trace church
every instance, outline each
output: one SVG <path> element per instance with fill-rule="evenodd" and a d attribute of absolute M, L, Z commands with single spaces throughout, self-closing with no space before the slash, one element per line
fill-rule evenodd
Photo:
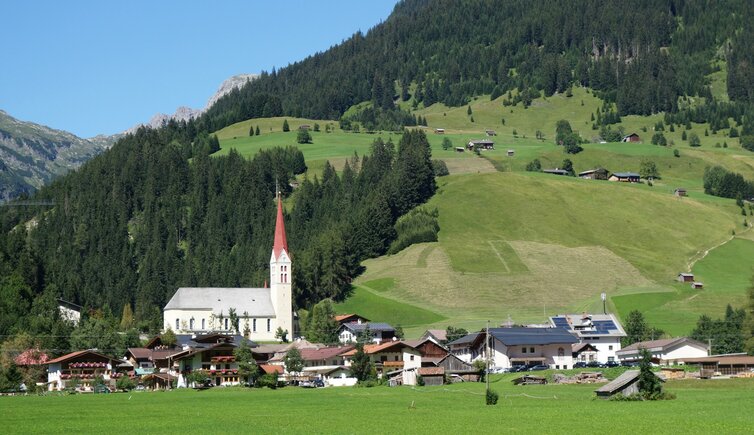
<path fill-rule="evenodd" d="M 196 334 L 212 331 L 235 333 L 229 314 L 233 309 L 238 317 L 238 332 L 241 333 L 248 328 L 250 332 L 249 339 L 260 341 L 273 341 L 278 327 L 287 332 L 287 338 L 291 338 L 294 332 L 291 283 L 292 275 L 292 263 L 287 244 L 281 201 L 278 195 L 277 202 L 277 215 L 273 247 L 270 260 L 270 288 L 224 288 L 210 287 L 206 288 L 186 287 L 179 288 L 164 308 L 164 329 L 171 329 L 178 334 Z"/>

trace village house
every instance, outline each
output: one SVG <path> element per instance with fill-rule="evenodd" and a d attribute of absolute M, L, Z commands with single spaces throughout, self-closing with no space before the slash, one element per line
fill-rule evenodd
<path fill-rule="evenodd" d="M 363 323 L 355 322 L 349 322 L 341 325 L 338 331 L 338 335 L 340 343 L 355 343 L 359 335 L 365 333 L 368 329 L 372 337 L 371 341 L 375 343 L 380 343 L 384 341 L 391 340 L 395 337 L 395 330 L 390 324 L 379 322 L 367 322 Z"/>
<path fill-rule="evenodd" d="M 179 364 L 179 369 L 173 373 L 168 373 L 178 377 L 178 387 L 191 387 L 187 376 L 194 371 L 199 370 L 205 370 L 209 376 L 211 384 L 217 386 L 225 386 L 238 385 L 243 381 L 238 374 L 238 364 L 234 355 L 236 345 L 231 342 L 224 342 L 211 345 L 205 348 L 192 349 L 178 354 L 174 356 L 174 360 Z"/>
<path fill-rule="evenodd" d="M 471 333 L 450 342 L 446 345 L 451 353 L 464 362 L 470 363 L 479 356 L 479 349 L 474 346 L 473 345 L 480 333 Z"/>
<path fill-rule="evenodd" d="M 470 151 L 476 148 L 484 150 L 494 150 L 494 141 L 487 139 L 482 139 L 480 140 L 472 140 L 468 142 L 467 147 Z"/>
<path fill-rule="evenodd" d="M 630 172 L 618 172 L 613 174 L 607 179 L 610 181 L 626 182 L 633 183 L 640 183 L 640 175 L 636 173 Z"/>
<path fill-rule="evenodd" d="M 603 363 L 611 361 L 617 361 L 616 352 L 621 349 L 621 340 L 626 334 L 616 316 L 612 314 L 591 314 L 584 313 L 580 314 L 564 314 L 550 317 L 550 324 L 557 328 L 562 328 L 575 335 L 578 339 L 579 343 L 588 343 L 592 345 L 596 348 L 598 362 Z M 589 353 L 583 356 L 588 357 Z"/>
<path fill-rule="evenodd" d="M 231 332 L 236 328 L 249 329 L 251 339 L 269 341 L 276 340 L 276 332 L 279 327 L 291 337 L 294 332 L 291 286 L 292 276 L 292 262 L 288 248 L 283 218 L 281 200 L 278 194 L 277 203 L 277 216 L 274 240 L 270 261 L 270 288 L 179 288 L 164 308 L 164 329 L 171 329 L 177 333 L 193 333 L 211 331 Z M 238 326 L 232 324 L 231 310 L 238 319 Z"/>
<path fill-rule="evenodd" d="M 416 385 L 416 370 L 422 366 L 422 359 L 419 351 L 402 341 L 390 341 L 380 344 L 370 344 L 364 345 L 364 351 L 370 358 L 380 378 L 385 377 L 401 376 L 400 383 L 407 385 Z M 350 367 L 352 358 L 356 354 L 357 350 L 353 349 L 342 354 L 345 359 L 345 366 Z"/>
<path fill-rule="evenodd" d="M 438 344 L 444 344 L 447 340 L 447 331 L 442 329 L 428 329 L 420 338 L 420 340 L 430 339 L 431 340 Z"/>
<path fill-rule="evenodd" d="M 93 350 L 81 350 L 47 361 L 47 382 L 49 391 L 61 391 L 74 385 L 83 391 L 93 391 L 93 382 L 101 378 L 109 388 L 113 388 L 117 378 L 126 375 L 118 371 L 118 367 L 122 362 Z"/>
<path fill-rule="evenodd" d="M 490 364 L 495 367 L 508 368 L 521 365 L 547 365 L 555 369 L 569 369 L 573 367 L 572 344 L 578 341 L 576 337 L 562 328 L 541 328 L 512 327 L 508 328 L 489 328 L 489 352 Z M 478 348 L 482 357 L 484 357 L 486 331 L 481 331 L 474 342 L 474 346 Z"/>
<path fill-rule="evenodd" d="M 579 362 L 585 363 L 594 362 L 598 362 L 598 351 L 596 347 L 590 343 L 573 343 L 572 346 L 572 356 L 574 363 Z"/>
<path fill-rule="evenodd" d="M 335 346 L 318 348 L 314 349 L 308 348 L 300 350 L 301 357 L 304 361 L 306 367 L 329 366 L 341 366 L 345 365 L 345 360 L 342 354 L 351 350 L 355 347 L 351 345 L 347 345 L 345 346 Z"/>
<path fill-rule="evenodd" d="M 631 133 L 631 134 L 625 136 L 620 140 L 623 142 L 639 143 L 641 140 L 639 135 L 635 133 Z"/>
<path fill-rule="evenodd" d="M 635 343 L 615 353 L 621 361 L 631 361 L 635 362 L 641 360 L 641 350 L 645 349 L 649 351 L 653 362 L 665 365 L 670 365 L 682 363 L 687 359 L 694 358 L 699 358 L 708 356 L 708 345 L 704 343 L 685 337 L 676 338 L 646 341 Z"/>
<path fill-rule="evenodd" d="M 589 170 L 578 173 L 578 177 L 583 179 L 600 180 L 607 180 L 609 175 L 609 170 L 602 168 L 597 168 Z"/>

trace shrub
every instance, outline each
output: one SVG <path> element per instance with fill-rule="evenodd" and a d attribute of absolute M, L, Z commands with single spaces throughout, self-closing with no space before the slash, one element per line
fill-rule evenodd
<path fill-rule="evenodd" d="M 311 135 L 307 129 L 299 129 L 297 133 L 297 143 L 301 144 L 305 144 L 312 143 L 312 139 Z"/>
<path fill-rule="evenodd" d="M 750 151 L 754 151 L 754 136 L 750 135 L 746 135 L 748 136 L 743 136 L 740 138 L 741 146 L 745 149 L 749 150 Z"/>
<path fill-rule="evenodd" d="M 674 149 L 673 153 L 674 157 L 680 157 L 680 153 L 678 149 Z"/>
<path fill-rule="evenodd" d="M 487 390 L 486 395 L 486 404 L 489 405 L 496 405 L 498 401 L 499 395 L 495 391 L 491 390 Z"/>
<path fill-rule="evenodd" d="M 692 147 L 697 147 L 701 146 L 700 138 L 697 134 L 692 132 L 689 136 L 689 145 Z"/>
<path fill-rule="evenodd" d="M 127 391 L 129 391 L 135 388 L 135 383 L 130 377 L 126 376 L 121 376 L 123 377 L 118 378 L 116 382 L 116 388 L 120 390 Z"/>
<path fill-rule="evenodd" d="M 272 389 L 276 389 L 278 385 L 278 375 L 274 373 L 270 373 L 262 376 L 256 382 L 255 386 L 260 388 L 265 387 Z"/>
<path fill-rule="evenodd" d="M 739 132 L 738 131 L 735 127 L 731 127 L 729 133 L 729 137 L 734 138 L 739 136 Z"/>
<path fill-rule="evenodd" d="M 436 177 L 446 176 L 449 175 L 449 171 L 446 164 L 443 160 L 435 159 L 432 162 L 433 170 Z"/>
<path fill-rule="evenodd" d="M 534 159 L 533 161 L 529 162 L 526 166 L 525 170 L 531 172 L 540 172 L 542 167 L 541 168 L 541 163 L 539 159 Z"/>

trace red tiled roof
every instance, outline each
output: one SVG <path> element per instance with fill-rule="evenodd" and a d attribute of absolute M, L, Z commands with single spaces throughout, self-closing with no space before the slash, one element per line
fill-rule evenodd
<path fill-rule="evenodd" d="M 368 344 L 364 345 L 364 352 L 367 354 L 372 354 L 381 352 L 389 349 L 394 346 L 405 347 L 409 347 L 413 349 L 413 347 L 401 341 L 389 341 L 384 343 L 378 344 Z M 344 356 L 353 356 L 356 352 L 355 348 L 351 350 L 342 354 Z"/>
<path fill-rule="evenodd" d="M 111 361 L 115 361 L 115 359 L 99 353 L 95 351 L 91 350 L 82 350 L 80 351 L 76 351 L 62 356 L 49 361 L 45 364 L 51 364 L 63 362 L 86 354 L 91 354 L 103 358 L 105 358 Z"/>
<path fill-rule="evenodd" d="M 149 359 L 149 358 L 152 354 L 152 350 L 147 348 L 128 348 L 127 352 L 131 354 L 134 358 L 139 359 Z"/>
<path fill-rule="evenodd" d="M 328 347 L 317 349 L 311 349 L 305 348 L 300 350 L 301 356 L 305 361 L 310 361 L 323 360 L 331 358 L 342 354 L 349 351 L 355 347 L 349 345 L 348 346 Z"/>
<path fill-rule="evenodd" d="M 279 374 L 283 374 L 284 370 L 283 366 L 278 365 L 263 364 L 259 365 L 259 367 L 264 373 L 269 374 L 275 373 Z"/>

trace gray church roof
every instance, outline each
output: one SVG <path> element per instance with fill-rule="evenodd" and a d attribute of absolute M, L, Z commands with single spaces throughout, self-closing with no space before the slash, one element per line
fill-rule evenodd
<path fill-rule="evenodd" d="M 245 312 L 252 317 L 275 317 L 275 312 L 273 307 L 269 288 L 216 288 L 212 287 L 202 288 L 188 288 L 184 287 L 178 289 L 163 310 L 205 310 L 210 309 L 214 315 L 227 315 L 232 307 L 239 316 L 243 316 Z"/>

